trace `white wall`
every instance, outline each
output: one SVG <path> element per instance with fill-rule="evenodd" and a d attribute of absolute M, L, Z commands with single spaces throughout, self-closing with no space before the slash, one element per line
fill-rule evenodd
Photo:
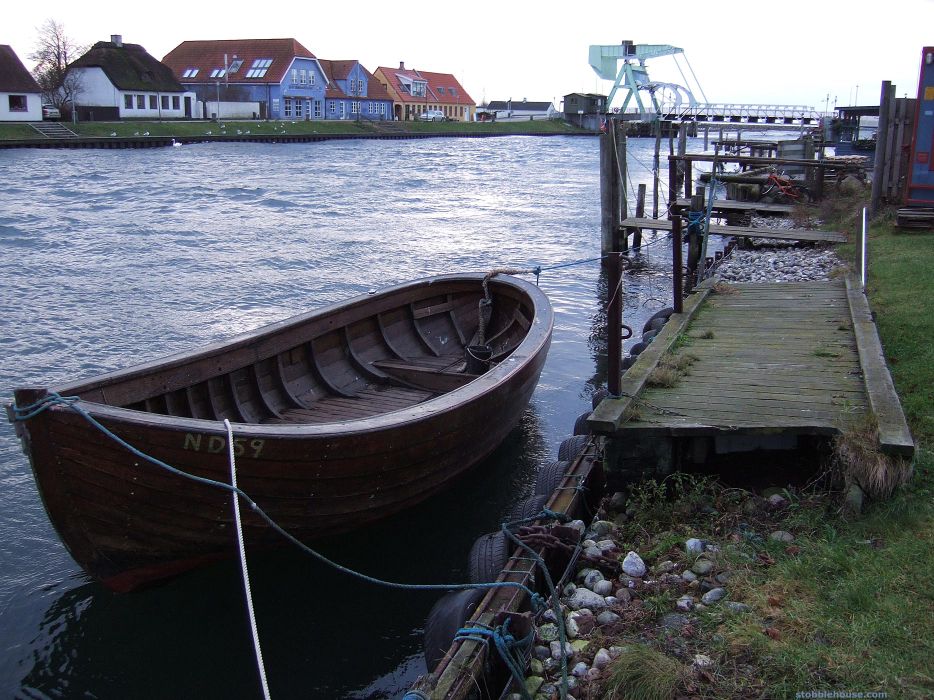
<path fill-rule="evenodd" d="M 205 101 L 203 104 L 203 116 L 210 118 L 212 114 L 216 114 L 222 119 L 253 119 L 254 112 L 258 116 L 260 113 L 260 102 L 227 102 Z"/>
<path fill-rule="evenodd" d="M 0 92 L 0 121 L 18 121 L 25 122 L 42 120 L 41 103 L 41 96 L 36 93 L 25 93 L 26 97 L 27 111 L 10 111 L 10 95 L 20 95 L 25 94 L 16 92 L 12 93 L 4 92 Z"/>
<path fill-rule="evenodd" d="M 185 96 L 191 97 L 193 112 L 196 107 L 195 92 L 182 93 L 172 92 L 171 93 L 135 91 L 121 91 L 114 87 L 102 69 L 97 67 L 73 69 L 79 71 L 81 88 L 76 102 L 81 106 L 118 107 L 120 118 L 152 119 L 185 117 Z M 169 97 L 169 108 L 165 109 L 161 108 L 163 94 Z M 144 95 L 144 108 L 137 108 L 137 95 Z M 125 97 L 126 93 L 132 96 L 132 108 L 126 108 Z M 179 109 L 172 109 L 172 97 L 179 97 Z M 153 94 L 156 98 L 156 109 L 150 108 L 150 98 Z"/>

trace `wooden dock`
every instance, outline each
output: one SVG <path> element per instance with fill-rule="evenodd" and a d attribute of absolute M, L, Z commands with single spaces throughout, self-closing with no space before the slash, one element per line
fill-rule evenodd
<path fill-rule="evenodd" d="M 793 215 L 797 205 L 760 202 L 751 202 L 723 199 L 715 199 L 712 204 L 712 211 L 713 215 L 733 213 L 744 213 L 782 216 L 787 217 Z M 681 198 L 675 201 L 678 208 L 686 210 L 690 208 L 691 200 L 687 198 Z"/>
<path fill-rule="evenodd" d="M 675 315 L 622 378 L 621 398 L 604 400 L 592 414 L 589 422 L 594 432 L 621 437 L 640 435 L 675 436 L 838 434 L 870 411 L 878 419 L 880 447 L 887 453 L 910 456 L 915 448 L 893 386 L 864 294 L 847 278 L 826 282 L 722 285 L 706 281 L 685 303 L 683 313 Z M 659 385 L 658 367 L 672 358 L 681 358 L 685 372 L 669 386 Z"/>
<path fill-rule="evenodd" d="M 812 242 L 847 242 L 848 238 L 845 233 L 833 231 L 821 231 L 817 230 L 746 227 L 709 224 L 709 231 L 711 235 L 731 236 L 739 238 L 757 238 Z M 633 229 L 645 229 L 665 231 L 671 231 L 673 226 L 672 221 L 668 219 L 656 219 L 641 217 L 631 217 L 621 220 L 621 227 L 624 232 Z"/>

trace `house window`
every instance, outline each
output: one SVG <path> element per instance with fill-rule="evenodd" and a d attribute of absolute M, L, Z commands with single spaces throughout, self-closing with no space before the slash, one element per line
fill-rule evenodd
<path fill-rule="evenodd" d="M 336 103 L 332 101 L 331 103 L 330 101 L 330 110 L 328 110 L 332 113 L 336 113 L 336 109 L 337 109 Z"/>
<path fill-rule="evenodd" d="M 372 103 L 369 103 L 368 107 L 368 111 L 370 114 L 374 114 L 376 110 L 376 106 Z"/>
<path fill-rule="evenodd" d="M 165 95 L 161 96 L 161 109 L 166 110 L 170 109 L 169 108 L 169 96 Z"/>
<path fill-rule="evenodd" d="M 236 59 L 229 65 L 229 73 L 231 74 L 235 73 L 239 70 L 243 63 L 243 59 Z"/>
<path fill-rule="evenodd" d="M 360 110 L 360 102 L 356 101 L 352 101 L 354 102 L 351 102 L 351 114 L 359 114 Z"/>
<path fill-rule="evenodd" d="M 127 93 L 124 97 L 124 105 L 125 109 L 133 109 L 133 96 Z"/>
<path fill-rule="evenodd" d="M 255 59 L 250 68 L 245 75 L 246 78 L 261 78 L 265 76 L 272 62 L 272 59 Z"/>
<path fill-rule="evenodd" d="M 187 68 L 182 74 L 182 78 L 192 78 L 198 75 L 199 69 L 197 68 Z"/>
<path fill-rule="evenodd" d="M 425 96 L 426 92 L 426 82 L 417 81 L 412 83 L 411 90 L 411 94 L 414 96 Z"/>
<path fill-rule="evenodd" d="M 342 101 L 340 103 L 340 119 L 344 119 L 346 115 L 346 103 Z"/>
<path fill-rule="evenodd" d="M 378 108 L 379 114 L 384 115 L 386 111 L 386 104 L 381 102 L 378 106 Z"/>
<path fill-rule="evenodd" d="M 320 100 L 313 100 L 314 110 L 314 119 L 322 119 L 322 109 Z"/>
<path fill-rule="evenodd" d="M 27 100 L 27 95 L 10 95 L 9 97 L 9 111 L 14 112 L 23 112 L 28 111 Z"/>
<path fill-rule="evenodd" d="M 298 70 L 294 68 L 291 71 L 291 82 L 297 84 L 298 82 Z"/>
<path fill-rule="evenodd" d="M 284 98 L 283 102 L 284 108 L 284 117 L 292 117 L 292 102 L 291 98 Z"/>
<path fill-rule="evenodd" d="M 211 78 L 221 78 L 225 76 L 226 72 L 224 68 L 217 68 L 213 69 L 210 75 Z"/>
<path fill-rule="evenodd" d="M 450 94 L 455 96 L 457 95 L 457 91 L 456 88 L 452 87 L 449 88 Z"/>
<path fill-rule="evenodd" d="M 145 109 L 145 95 L 136 95 L 136 109 Z"/>
<path fill-rule="evenodd" d="M 180 97 L 178 96 L 173 96 L 172 99 L 172 109 L 175 110 L 180 110 Z"/>
<path fill-rule="evenodd" d="M 299 72 L 299 80 L 300 84 L 305 85 L 307 84 L 307 77 L 306 70 L 304 69 L 300 69 Z"/>
<path fill-rule="evenodd" d="M 303 101 L 300 99 L 296 99 L 294 104 L 295 108 L 295 116 L 299 118 L 303 117 Z"/>
<path fill-rule="evenodd" d="M 156 95 L 149 95 L 149 110 L 158 110 L 158 100 Z"/>
<path fill-rule="evenodd" d="M 445 95 L 445 88 L 441 86 L 440 85 L 437 89 L 438 93 L 443 95 L 444 93 Z"/>

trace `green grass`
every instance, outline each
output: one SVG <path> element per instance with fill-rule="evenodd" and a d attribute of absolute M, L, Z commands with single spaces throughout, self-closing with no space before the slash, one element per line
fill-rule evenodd
<path fill-rule="evenodd" d="M 83 137 L 110 137 L 112 133 L 119 137 L 131 137 L 148 131 L 151 136 L 188 137 L 205 136 L 209 130 L 214 137 L 224 132 L 228 135 L 236 135 L 237 131 L 250 131 L 252 135 L 281 133 L 292 134 L 368 135 L 384 133 L 441 134 L 517 134 L 530 133 L 561 134 L 588 133 L 559 120 L 524 122 L 478 123 L 446 122 L 439 123 L 407 122 L 331 121 L 327 120 L 313 121 L 235 121 L 221 120 L 217 122 L 202 120 L 198 121 L 137 121 L 64 123 L 71 129 Z M 28 126 L 17 124 L 0 124 L 0 140 L 42 138 Z"/>

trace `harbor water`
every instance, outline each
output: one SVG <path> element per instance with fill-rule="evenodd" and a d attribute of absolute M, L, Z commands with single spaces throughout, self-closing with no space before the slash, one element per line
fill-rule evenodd
<path fill-rule="evenodd" d="M 0 150 L 0 318 L 0 388 L 7 403 L 15 386 L 54 384 L 201 346 L 282 318 L 400 281 L 453 271 L 543 267 L 539 282 L 556 309 L 553 343 L 540 383 L 518 426 L 495 454 L 444 494 L 370 530 L 321 542 L 317 548 L 341 564 L 383 579 L 415 583 L 464 582 L 471 543 L 496 527 L 510 506 L 530 493 L 538 466 L 555 458 L 558 446 L 605 379 L 605 279 L 600 270 L 598 139 L 558 136 L 387 141 L 342 141 L 308 144 L 205 144 L 135 151 L 61 150 Z M 0 698 L 253 698 L 260 692 L 239 568 L 235 562 L 220 563 L 134 594 L 112 595 L 77 568 L 50 525 L 12 425 L 0 426 Z M 360 581 L 285 547 L 280 551 L 248 553 L 257 620 L 272 695 L 277 698 L 397 698 L 425 669 L 421 654 L 421 626 L 438 593 L 388 590 Z M 665 234 L 649 234 L 625 281 L 625 319 L 638 330 L 652 312 L 670 304 L 670 247 Z M 628 160 L 633 183 L 651 182 L 652 140 L 630 139 Z"/>

